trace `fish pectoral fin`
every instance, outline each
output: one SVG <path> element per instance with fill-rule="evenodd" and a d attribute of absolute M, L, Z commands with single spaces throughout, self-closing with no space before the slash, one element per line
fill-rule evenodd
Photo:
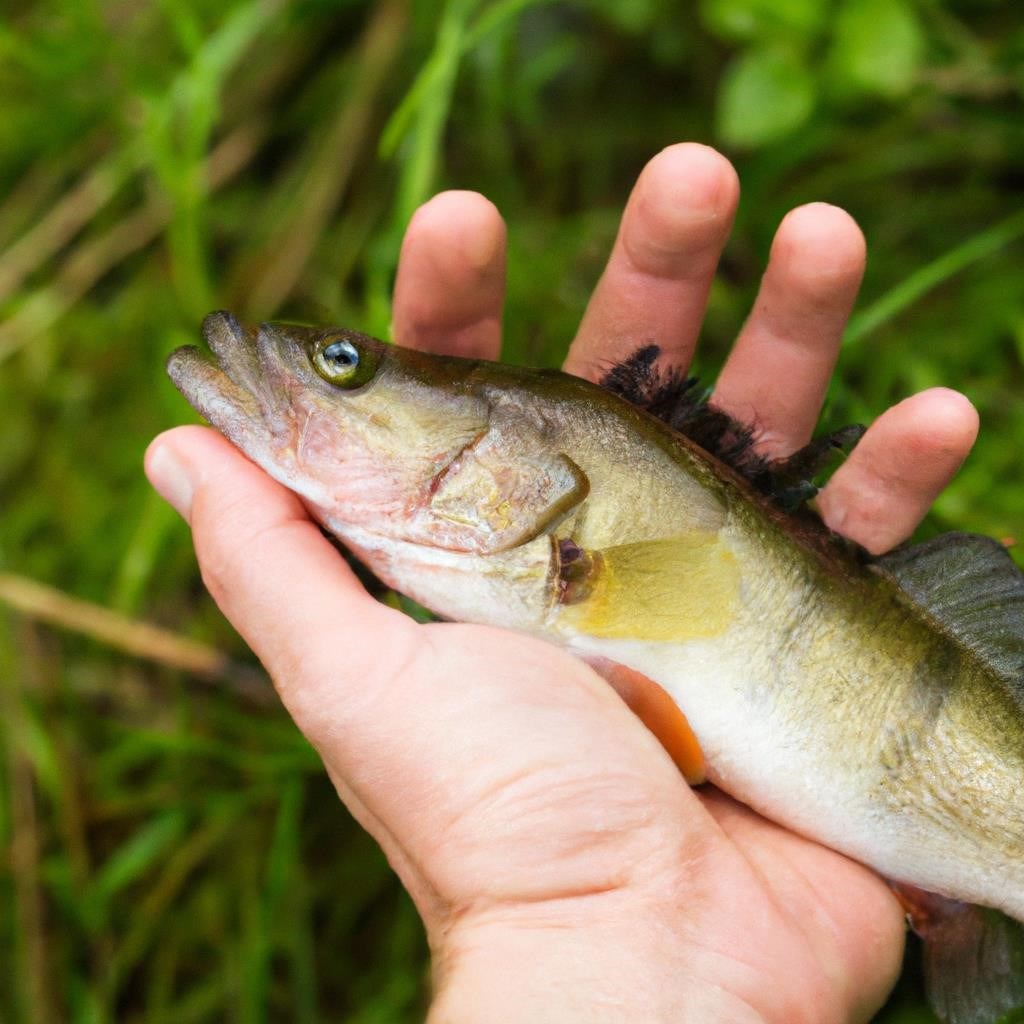
<path fill-rule="evenodd" d="M 680 642 L 719 636 L 732 623 L 740 605 L 741 576 L 739 564 L 727 542 L 713 532 L 694 531 L 672 537 L 594 549 L 581 548 L 572 541 L 563 541 L 559 622 L 565 630 L 601 638 Z M 565 548 L 572 548 L 573 559 L 564 562 Z"/>
<path fill-rule="evenodd" d="M 647 676 L 631 668 L 604 658 L 594 657 L 586 660 L 614 689 L 633 712 L 662 745 L 689 784 L 695 787 L 706 780 L 704 756 L 698 740 L 685 716 L 664 688 Z"/>
<path fill-rule="evenodd" d="M 907 913 L 910 923 L 923 942 L 926 992 L 933 1009 L 944 1024 L 985 1024 L 1024 1019 L 1024 925 L 996 910 L 958 902 L 902 884 L 894 884 L 893 889 Z"/>
<path fill-rule="evenodd" d="M 527 542 L 556 525 L 585 499 L 589 491 L 589 481 L 583 470 L 565 454 L 546 449 L 541 444 L 519 443 L 505 431 L 492 431 L 459 455 L 439 478 L 429 504 L 431 515 L 449 524 L 458 535 L 460 545 L 481 553 L 495 553 Z"/>

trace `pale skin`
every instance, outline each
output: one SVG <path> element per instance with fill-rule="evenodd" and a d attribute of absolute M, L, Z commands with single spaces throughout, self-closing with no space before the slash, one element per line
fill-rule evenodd
<path fill-rule="evenodd" d="M 190 522 L 202 575 L 215 599 L 268 669 L 289 712 L 320 754 L 342 800 L 381 845 L 423 916 L 433 955 L 435 990 L 429 1019 L 435 1022 L 841 1022 L 870 1020 L 898 975 L 904 935 L 903 913 L 884 882 L 856 863 L 773 825 L 715 790 L 688 788 L 661 747 L 599 675 L 553 645 L 498 630 L 461 624 L 418 625 L 369 597 L 296 500 L 210 429 L 183 426 L 154 440 L 145 463 L 153 485 Z M 689 366 L 712 278 L 739 198 L 736 172 L 720 154 L 694 143 L 661 151 L 644 169 L 626 207 L 617 241 L 565 361 L 568 371 L 592 378 L 642 341 L 656 341 L 673 364 Z M 815 203 L 790 212 L 778 229 L 758 298 L 718 382 L 714 400 L 741 419 L 756 422 L 764 451 L 784 455 L 810 438 L 864 268 L 864 239 L 851 217 L 835 207 Z M 496 208 L 476 193 L 448 191 L 419 209 L 406 233 L 394 297 L 394 328 L 398 343 L 430 351 L 496 358 L 499 354 L 506 232 Z M 878 553 L 905 539 L 965 458 L 977 433 L 977 415 L 963 395 L 936 388 L 906 399 L 880 416 L 819 498 L 828 525 Z"/>

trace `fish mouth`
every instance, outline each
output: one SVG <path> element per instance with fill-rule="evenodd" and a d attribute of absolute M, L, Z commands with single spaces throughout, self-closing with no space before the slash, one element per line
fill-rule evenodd
<path fill-rule="evenodd" d="M 255 446 L 268 444 L 292 430 L 288 385 L 296 377 L 288 357 L 295 353 L 281 351 L 281 334 L 266 324 L 257 331 L 246 330 L 229 311 L 217 311 L 206 316 L 202 324 L 202 334 L 212 354 L 212 359 L 195 346 L 185 346 L 174 351 L 167 361 L 167 371 L 174 384 L 197 411 L 231 440 L 250 454 Z"/>
<path fill-rule="evenodd" d="M 201 326 L 201 333 L 223 372 L 235 383 L 254 395 L 261 391 L 262 377 L 255 346 L 256 334 L 246 330 L 229 311 L 217 311 L 206 315 Z"/>

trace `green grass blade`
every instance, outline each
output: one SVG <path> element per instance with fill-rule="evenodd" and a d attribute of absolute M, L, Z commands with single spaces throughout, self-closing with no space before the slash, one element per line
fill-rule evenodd
<path fill-rule="evenodd" d="M 185 816 L 181 811 L 174 809 L 158 816 L 141 827 L 130 839 L 117 849 L 103 865 L 80 898 L 83 919 L 94 929 L 102 926 L 108 916 L 111 900 L 148 870 L 157 860 L 178 843 L 185 830 Z"/>
<path fill-rule="evenodd" d="M 144 593 L 151 581 L 160 551 L 169 533 L 179 521 L 177 513 L 152 490 L 145 497 L 138 519 L 138 524 L 125 550 L 119 566 L 109 605 L 124 614 L 133 615 L 138 611 Z"/>
<path fill-rule="evenodd" d="M 887 323 L 930 291 L 973 263 L 986 258 L 1024 235 L 1024 210 L 1020 210 L 969 239 L 909 276 L 851 319 L 844 337 L 844 345 L 853 347 L 868 335 Z"/>
<path fill-rule="evenodd" d="M 434 183 L 439 162 L 444 130 L 449 112 L 468 22 L 477 0 L 448 0 L 438 31 L 434 51 L 430 59 L 429 83 L 423 89 L 417 108 L 417 119 L 409 134 L 410 147 L 406 156 L 399 183 L 396 209 L 397 223 L 405 225 L 415 210 L 429 195 Z"/>

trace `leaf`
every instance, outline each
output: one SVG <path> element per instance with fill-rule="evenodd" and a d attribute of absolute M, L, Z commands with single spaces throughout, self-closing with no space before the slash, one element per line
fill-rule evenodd
<path fill-rule="evenodd" d="M 843 91 L 894 98 L 906 93 L 913 84 L 924 55 L 924 37 L 914 9 L 903 0 L 845 0 L 837 18 L 830 60 L 831 73 L 836 83 Z"/>
<path fill-rule="evenodd" d="M 658 13 L 658 4 L 653 0 L 614 0 L 610 3 L 604 3 L 600 5 L 603 14 L 626 33 L 639 34 L 652 29 Z"/>
<path fill-rule="evenodd" d="M 720 88 L 716 124 L 718 136 L 726 143 L 734 146 L 751 148 L 775 141 L 789 134 L 805 122 L 813 109 L 815 101 L 815 83 L 808 69 L 796 55 L 780 51 L 759 49 L 742 54 L 726 71 Z"/>
<path fill-rule="evenodd" d="M 818 0 L 702 0 L 700 11 L 702 20 L 711 32 L 726 40 L 748 41 L 756 38 L 775 39 L 783 35 L 807 40 L 818 33 L 829 7 Z"/>
<path fill-rule="evenodd" d="M 143 825 L 126 841 L 112 853 L 80 896 L 80 908 L 83 918 L 91 928 L 97 928 L 105 924 L 109 906 L 118 893 L 136 880 L 180 838 L 185 828 L 185 815 L 174 808 Z"/>

